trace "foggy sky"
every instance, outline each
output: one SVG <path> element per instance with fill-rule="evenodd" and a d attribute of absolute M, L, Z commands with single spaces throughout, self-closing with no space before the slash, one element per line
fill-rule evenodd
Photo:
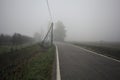
<path fill-rule="evenodd" d="M 74 41 L 98 41 L 102 40 L 109 41 L 120 41 L 120 0 L 49 0 L 49 3 L 51 10 L 54 22 L 58 21 L 56 20 L 61 20 L 64 24 L 66 26 L 67 34 L 66 40 Z M 0 0 L 0 33 L 12 34 L 15 32 L 21 33 L 27 35 L 34 36 L 32 35 L 36 32 L 41 32 L 41 31 L 45 33 L 48 28 L 48 27 L 50 20 L 46 3 L 46 0 Z"/>

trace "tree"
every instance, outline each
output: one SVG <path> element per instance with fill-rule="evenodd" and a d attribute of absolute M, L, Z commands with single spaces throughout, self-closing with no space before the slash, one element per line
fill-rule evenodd
<path fill-rule="evenodd" d="M 14 36 L 13 34 L 12 39 L 13 45 L 17 45 L 20 44 L 22 35 L 18 33 L 14 33 Z"/>
<path fill-rule="evenodd" d="M 37 32 L 34 34 L 34 38 L 35 42 L 41 42 L 42 40 L 42 34 L 41 34 Z"/>
<path fill-rule="evenodd" d="M 7 45 L 11 44 L 11 36 L 10 35 L 0 34 L 0 45 Z"/>
<path fill-rule="evenodd" d="M 59 21 L 55 24 L 56 28 L 54 30 L 54 40 L 57 41 L 64 41 L 66 36 L 66 32 L 64 24 L 60 21 Z"/>
<path fill-rule="evenodd" d="M 22 35 L 18 33 L 14 33 L 14 35 L 12 37 L 12 41 L 13 45 L 19 45 L 23 44 L 30 43 L 33 41 L 33 38 L 23 35 Z"/>

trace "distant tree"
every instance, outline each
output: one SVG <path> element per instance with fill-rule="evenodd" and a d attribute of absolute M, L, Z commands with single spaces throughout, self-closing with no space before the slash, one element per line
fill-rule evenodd
<path fill-rule="evenodd" d="M 2 34 L 0 34 L 0 45 L 7 45 L 11 44 L 11 36 Z"/>
<path fill-rule="evenodd" d="M 13 45 L 17 45 L 20 44 L 22 37 L 22 35 L 18 33 L 15 33 L 12 37 L 12 39 Z"/>
<path fill-rule="evenodd" d="M 54 25 L 56 26 L 54 30 L 54 40 L 57 41 L 64 41 L 66 36 L 66 32 L 64 24 L 60 21 L 59 21 Z"/>
<path fill-rule="evenodd" d="M 18 45 L 23 44 L 30 43 L 34 40 L 32 38 L 24 35 L 18 34 L 20 33 L 15 33 L 12 37 L 12 41 L 13 45 Z"/>
<path fill-rule="evenodd" d="M 32 43 L 33 42 L 33 38 L 23 35 L 22 35 L 18 33 L 14 33 L 13 36 L 2 34 L 0 34 L 0 45 L 11 45 L 11 44 L 15 45 L 19 45 L 28 43 Z"/>
<path fill-rule="evenodd" d="M 34 38 L 35 42 L 41 42 L 42 40 L 42 34 L 41 34 L 37 32 L 34 34 Z"/>
<path fill-rule="evenodd" d="M 3 45 L 5 41 L 5 39 L 3 38 L 5 38 L 4 34 L 1 34 L 0 37 L 0 45 Z"/>

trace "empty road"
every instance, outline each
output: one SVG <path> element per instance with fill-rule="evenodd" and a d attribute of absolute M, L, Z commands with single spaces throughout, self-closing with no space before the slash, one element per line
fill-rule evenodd
<path fill-rule="evenodd" d="M 93 53 L 83 49 L 67 43 L 56 43 L 58 50 L 59 60 L 60 70 L 61 80 L 120 80 L 120 62 L 114 60 L 98 55 L 97 55 Z"/>

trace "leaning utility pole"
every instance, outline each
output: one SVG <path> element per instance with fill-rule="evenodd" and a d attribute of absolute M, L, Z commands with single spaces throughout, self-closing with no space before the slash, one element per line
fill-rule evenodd
<path fill-rule="evenodd" d="M 48 0 L 46 0 L 48 9 L 49 14 L 51 23 L 50 22 L 50 26 L 47 33 L 44 38 L 42 42 L 43 46 L 45 42 L 49 35 L 50 33 L 50 44 L 52 47 L 53 43 L 53 25 L 54 25 L 51 12 L 49 5 L 49 4 Z"/>
<path fill-rule="evenodd" d="M 51 46 L 53 43 L 53 23 L 52 14 L 50 9 L 48 0 L 47 1 L 47 3 L 49 14 L 51 21 L 51 27 L 50 25 L 51 29 Z"/>
<path fill-rule="evenodd" d="M 52 22 L 51 24 L 51 45 L 53 45 L 53 26 L 54 26 Z"/>

